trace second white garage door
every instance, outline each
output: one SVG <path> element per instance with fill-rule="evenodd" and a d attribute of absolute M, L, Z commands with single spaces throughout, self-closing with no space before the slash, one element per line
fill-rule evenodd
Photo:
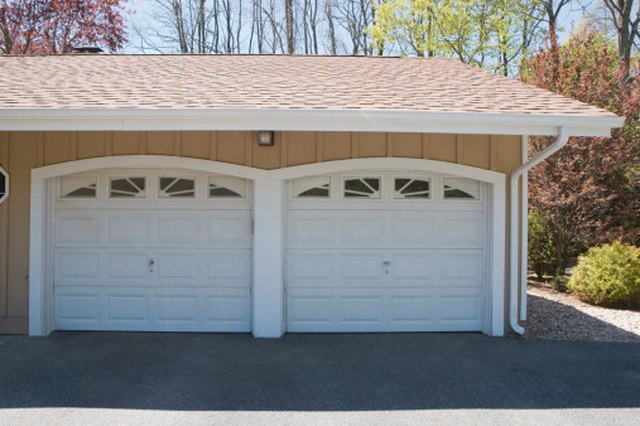
<path fill-rule="evenodd" d="M 486 289 L 486 187 L 479 182 L 461 178 L 417 173 L 372 171 L 311 177 L 291 181 L 288 215 L 286 274 L 287 330 L 295 332 L 455 331 L 481 331 L 485 311 Z"/>
<path fill-rule="evenodd" d="M 202 331 L 246 332 L 251 330 L 251 208 L 250 187 L 244 179 L 178 170 L 138 170 L 122 169 L 62 177 L 59 181 L 54 213 L 52 250 L 55 329 L 68 330 Z"/>

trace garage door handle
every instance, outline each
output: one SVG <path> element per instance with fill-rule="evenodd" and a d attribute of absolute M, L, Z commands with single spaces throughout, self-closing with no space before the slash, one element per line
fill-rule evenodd
<path fill-rule="evenodd" d="M 148 263 L 149 271 L 150 272 L 152 273 L 153 271 L 153 269 L 155 262 L 153 259 L 149 259 Z"/>
<path fill-rule="evenodd" d="M 387 268 L 391 266 L 391 261 L 384 261 L 382 264 L 383 266 Z"/>

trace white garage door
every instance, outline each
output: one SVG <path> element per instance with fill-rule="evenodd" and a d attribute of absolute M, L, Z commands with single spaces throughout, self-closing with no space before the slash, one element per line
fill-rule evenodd
<path fill-rule="evenodd" d="M 61 330 L 209 331 L 250 332 L 251 234 L 251 205 L 249 184 L 243 179 L 218 175 L 199 174 L 182 170 L 106 170 L 99 173 L 67 176 L 59 179 L 53 222 L 53 275 L 55 328 Z"/>
<path fill-rule="evenodd" d="M 486 187 L 478 181 L 460 178 L 412 173 L 374 171 L 311 177 L 292 181 L 290 187 L 287 241 L 287 328 L 293 332 L 449 331 L 477 331 L 481 329 L 485 309 L 486 269 Z"/>

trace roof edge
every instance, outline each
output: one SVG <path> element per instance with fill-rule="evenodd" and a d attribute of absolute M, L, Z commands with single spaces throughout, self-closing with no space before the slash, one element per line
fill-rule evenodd
<path fill-rule="evenodd" d="M 610 136 L 611 129 L 624 126 L 625 117 L 613 115 L 573 115 L 422 111 L 342 109 L 338 110 L 308 109 L 203 109 L 196 108 L 168 109 L 111 109 L 103 108 L 81 109 L 37 109 L 5 108 L 0 110 L 0 131 L 187 131 L 191 130 L 230 131 L 254 130 L 295 131 L 369 131 L 409 133 L 441 133 L 557 136 L 560 127 L 568 127 L 570 136 Z"/>

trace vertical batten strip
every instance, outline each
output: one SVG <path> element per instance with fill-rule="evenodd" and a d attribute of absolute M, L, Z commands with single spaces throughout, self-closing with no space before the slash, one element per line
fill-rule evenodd
<path fill-rule="evenodd" d="M 217 149 L 218 133 L 217 131 L 214 131 L 210 132 L 209 140 L 210 144 L 210 151 L 209 156 L 210 160 L 216 161 L 217 159 Z"/>
<path fill-rule="evenodd" d="M 7 317 L 8 307 L 8 270 L 7 272 L 8 259 L 8 199 L 0 207 L 0 317 Z M 0 132 L 0 164 L 9 174 L 9 167 L 8 163 L 9 153 L 9 140 L 10 134 L 6 132 Z"/>
<path fill-rule="evenodd" d="M 320 162 L 324 161 L 324 150 L 325 132 L 317 132 L 316 137 L 316 162 Z"/>
<path fill-rule="evenodd" d="M 455 158 L 456 163 L 461 164 L 462 164 L 463 154 L 463 143 L 464 145 L 463 135 L 458 134 L 457 133 L 455 141 L 456 141 L 455 151 L 456 149 Z"/>

